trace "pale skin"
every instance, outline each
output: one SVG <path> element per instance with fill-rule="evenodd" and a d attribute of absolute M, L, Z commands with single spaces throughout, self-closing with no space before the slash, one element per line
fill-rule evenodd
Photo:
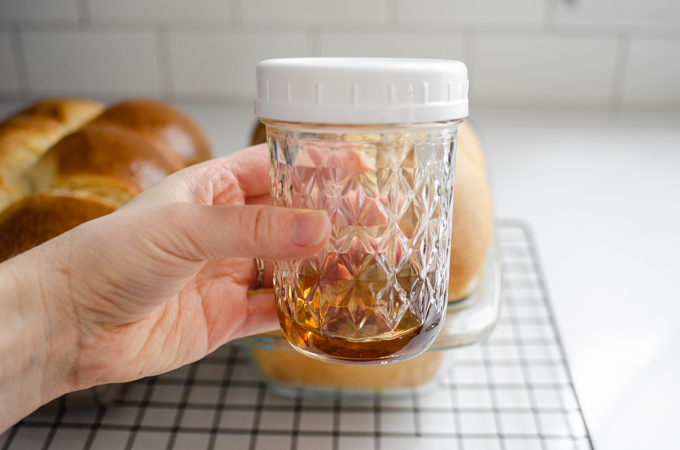
<path fill-rule="evenodd" d="M 276 208 L 269 205 L 268 155 L 266 146 L 260 145 L 180 171 L 149 189 L 114 213 L 80 226 L 0 265 L 0 433 L 45 403 L 65 393 L 107 383 L 125 382 L 165 372 L 197 360 L 231 340 L 278 327 L 274 300 L 272 292 L 248 292 L 255 286 L 257 273 L 254 258 L 270 261 L 310 256 L 323 248 L 330 235 L 330 223 L 325 212 Z M 271 287 L 271 263 L 266 264 L 263 287 Z"/>

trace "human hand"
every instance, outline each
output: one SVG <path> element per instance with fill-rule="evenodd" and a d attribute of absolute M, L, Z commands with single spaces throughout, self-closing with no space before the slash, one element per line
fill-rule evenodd
<path fill-rule="evenodd" d="M 277 260 L 305 257 L 322 250 L 330 234 L 330 223 L 325 212 L 269 207 L 268 155 L 266 146 L 259 145 L 225 157 L 185 169 L 163 180 L 114 213 L 87 223 L 3 264 L 16 281 L 15 298 L 20 302 L 33 301 L 22 293 L 38 293 L 39 309 L 30 313 L 45 324 L 44 339 L 47 356 L 42 362 L 44 383 L 41 387 L 41 404 L 66 392 L 105 383 L 124 382 L 168 371 L 199 359 L 227 341 L 243 336 L 272 329 L 278 326 L 272 292 L 252 292 L 257 274 L 254 258 Z M 272 284 L 271 264 L 265 264 L 264 288 Z"/>

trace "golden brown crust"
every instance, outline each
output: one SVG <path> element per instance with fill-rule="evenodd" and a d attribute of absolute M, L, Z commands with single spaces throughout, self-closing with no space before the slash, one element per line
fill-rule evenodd
<path fill-rule="evenodd" d="M 12 162 L 23 157 L 14 155 L 17 152 L 27 151 L 39 156 L 43 153 L 63 136 L 87 122 L 103 110 L 103 105 L 99 103 L 80 99 L 48 99 L 38 102 L 6 119 L 0 125 L 0 165 L 6 167 Z"/>
<path fill-rule="evenodd" d="M 462 299 L 469 295 L 473 282 L 481 273 L 493 231 L 494 223 L 493 207 L 490 189 L 486 178 L 486 174 L 479 166 L 478 162 L 469 157 L 466 151 L 457 152 L 456 163 L 456 176 L 454 186 L 454 198 L 449 281 L 449 300 L 455 300 Z"/>
<path fill-rule="evenodd" d="M 17 177 L 10 171 L 6 171 L 0 168 L 0 212 L 14 201 L 23 197 L 29 194 L 29 184 L 22 178 Z"/>
<path fill-rule="evenodd" d="M 37 191 L 48 189 L 66 189 L 83 192 L 95 193 L 118 203 L 121 198 L 123 203 L 181 167 L 181 162 L 169 155 L 138 135 L 126 129 L 115 126 L 91 123 L 64 138 L 51 148 L 30 171 L 30 177 Z"/>
<path fill-rule="evenodd" d="M 62 126 L 50 119 L 38 116 L 15 116 L 0 124 L 0 166 L 15 170 L 21 170 L 34 161 L 65 134 Z"/>
<path fill-rule="evenodd" d="M 28 193 L 28 185 L 24 177 L 26 172 L 38 159 L 43 153 L 67 133 L 78 127 L 98 114 L 103 108 L 102 104 L 82 99 L 55 99 L 42 100 L 0 122 L 0 210 Z"/>
<path fill-rule="evenodd" d="M 85 222 L 110 213 L 114 211 L 115 207 L 94 198 L 75 196 L 71 194 L 62 195 L 57 192 L 46 192 L 23 198 L 0 213 L 0 262 L 20 253 L 24 252 Z"/>
<path fill-rule="evenodd" d="M 165 104 L 154 100 L 130 100 L 122 102 L 107 109 L 96 119 L 94 123 L 114 125 L 132 130 L 159 146 L 163 146 L 171 150 L 181 158 L 185 167 L 212 158 L 208 142 L 204 134 L 195 122 L 187 116 Z"/>
<path fill-rule="evenodd" d="M 486 161 L 481 141 L 477 133 L 469 121 L 465 120 L 459 125 L 457 135 L 458 152 L 462 152 L 469 158 L 484 172 L 486 172 Z"/>
<path fill-rule="evenodd" d="M 38 159 L 41 154 L 61 136 L 61 128 L 51 120 L 36 116 L 16 116 L 0 124 L 0 211 L 16 200 L 28 194 L 28 185 L 24 178 L 25 173 Z"/>
<path fill-rule="evenodd" d="M 103 111 L 104 105 L 98 102 L 86 99 L 76 98 L 46 98 L 30 106 L 19 113 L 22 116 L 37 116 L 49 119 L 63 127 L 65 133 L 71 132 L 91 120 Z"/>

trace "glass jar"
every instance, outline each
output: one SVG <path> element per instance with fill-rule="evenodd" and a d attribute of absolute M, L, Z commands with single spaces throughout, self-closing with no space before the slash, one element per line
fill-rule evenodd
<path fill-rule="evenodd" d="M 469 345 L 486 338 L 492 331 L 498 319 L 501 295 L 501 272 L 495 244 L 492 242 L 486 255 L 484 268 L 472 292 L 464 299 L 449 299 L 446 320 L 435 341 L 426 352 L 410 360 L 395 364 L 373 366 L 329 364 L 308 358 L 293 350 L 280 330 L 247 337 L 234 341 L 236 345 L 246 349 L 260 379 L 267 384 L 267 388 L 276 394 L 299 398 L 303 397 L 315 399 L 332 400 L 341 395 L 343 399 L 371 400 L 376 393 L 388 397 L 411 396 L 415 390 L 421 392 L 435 387 L 449 367 L 450 357 L 458 347 Z"/>
<path fill-rule="evenodd" d="M 351 364 L 381 364 L 409 359 L 425 351 L 436 338 L 446 315 L 457 125 L 467 114 L 467 73 L 464 64 L 455 61 L 336 58 L 307 58 L 265 61 L 259 64 L 256 112 L 266 126 L 270 155 L 270 185 L 273 204 L 281 207 L 326 210 L 332 225 L 331 237 L 325 249 L 309 258 L 274 263 L 275 292 L 279 320 L 285 336 L 296 350 L 319 360 Z"/>

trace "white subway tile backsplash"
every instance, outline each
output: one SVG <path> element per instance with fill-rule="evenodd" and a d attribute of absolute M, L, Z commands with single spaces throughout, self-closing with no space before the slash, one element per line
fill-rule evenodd
<path fill-rule="evenodd" d="M 503 0 L 398 0 L 398 22 L 407 24 L 416 23 L 432 23 L 470 26 L 481 25 L 540 25 L 544 19 L 545 14 L 546 0 L 515 0 L 511 1 Z"/>
<path fill-rule="evenodd" d="M 315 56 L 398 57 L 458 59 L 468 63 L 472 103 L 491 105 L 631 107 L 680 107 L 680 13 L 680 0 L 225 0 L 0 0 L 0 96 L 5 99 L 48 94 L 70 93 L 112 98 L 122 95 L 159 95 L 181 100 L 251 101 L 254 94 L 254 67 L 260 60 L 274 57 Z"/>
<path fill-rule="evenodd" d="M 617 47 L 617 39 L 546 36 L 537 35 L 529 37 L 507 36 L 478 36 L 475 46 L 474 66 L 471 72 L 470 91 L 471 101 L 494 102 L 521 104 L 549 104 L 606 106 L 610 100 L 613 84 Z"/>
<path fill-rule="evenodd" d="M 412 58 L 457 59 L 462 59 L 463 38 L 459 35 L 427 34 L 381 33 L 377 34 L 369 33 L 321 33 L 320 38 L 320 56 L 339 57 L 379 57 Z"/>
<path fill-rule="evenodd" d="M 169 32 L 169 40 L 172 74 L 173 91 L 177 97 L 224 98 L 249 101 L 254 98 L 255 86 L 255 66 L 262 60 L 271 58 L 307 56 L 307 39 L 305 33 L 272 33 L 264 32 L 208 32 L 204 33 L 182 32 Z"/>
<path fill-rule="evenodd" d="M 322 23 L 336 23 L 341 22 L 367 24 L 365 23 L 379 24 L 385 21 L 388 0 L 252 0 L 245 0 L 242 5 L 244 22 L 273 21 L 284 23 L 288 22 L 295 23 L 308 23 L 313 26 Z"/>
<path fill-rule="evenodd" d="M 93 20 L 121 20 L 176 21 L 217 21 L 229 19 L 229 0 L 114 0 L 88 0 L 90 16 Z"/>
<path fill-rule="evenodd" d="M 15 69 L 12 54 L 10 36 L 9 32 L 0 32 L 0 93 L 15 93 L 18 91 L 18 87 Z"/>
<path fill-rule="evenodd" d="M 155 40 L 155 36 L 150 32 L 101 32 L 80 31 L 76 32 L 21 32 L 21 38 L 28 74 L 29 86 L 34 93 L 79 93 L 95 95 L 107 95 L 119 93 L 132 93 L 157 95 L 159 91 L 159 79 Z"/>
<path fill-rule="evenodd" d="M 29 20 L 70 19 L 74 20 L 78 19 L 77 0 L 0 0 L 0 20 Z"/>
<path fill-rule="evenodd" d="M 624 29 L 631 28 L 672 28 L 680 31 L 680 1 L 674 0 L 630 0 L 626 1 L 616 0 L 589 0 L 585 1 L 574 1 L 570 2 L 556 1 L 556 22 L 558 26 L 566 26 L 615 27 Z"/>
<path fill-rule="evenodd" d="M 644 39 L 632 39 L 629 45 L 627 62 L 625 72 L 623 90 L 623 105 L 641 103 L 645 104 L 656 103 L 663 104 L 680 103 L 680 40 Z"/>

